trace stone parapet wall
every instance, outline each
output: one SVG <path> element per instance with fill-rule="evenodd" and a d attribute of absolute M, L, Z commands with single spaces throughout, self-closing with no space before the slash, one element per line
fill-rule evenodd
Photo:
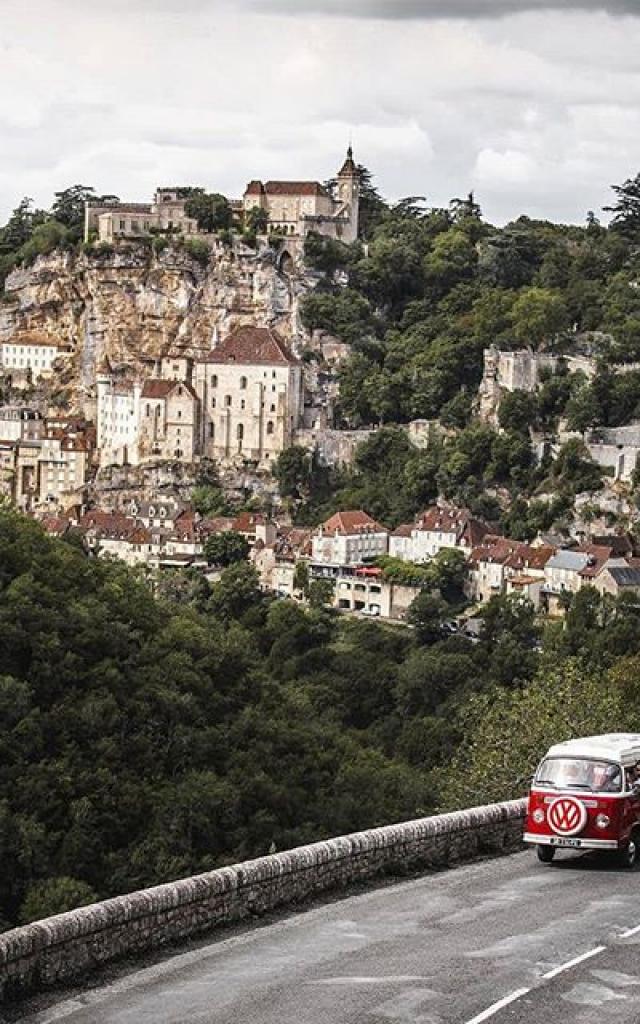
<path fill-rule="evenodd" d="M 440 868 L 478 856 L 515 851 L 521 847 L 525 800 L 519 800 L 445 814 L 380 828 L 320 842 L 104 901 L 0 934 L 0 999 L 18 996 L 64 982 L 70 982 L 111 961 L 207 932 L 218 926 L 262 914 L 279 907 L 296 904 L 330 890 L 386 874 L 400 873 L 419 868 Z"/>

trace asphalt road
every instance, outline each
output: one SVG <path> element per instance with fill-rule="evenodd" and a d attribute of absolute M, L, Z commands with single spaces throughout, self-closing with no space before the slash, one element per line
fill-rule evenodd
<path fill-rule="evenodd" d="M 478 863 L 373 890 L 289 916 L 270 925 L 218 938 L 196 949 L 121 976 L 108 986 L 65 996 L 45 1010 L 19 1018 L 25 1024 L 279 1024 L 479 1024 L 486 1019 L 496 1024 L 637 1024 L 640 1020 L 640 873 L 617 868 L 591 854 L 560 853 L 552 866 L 540 865 L 532 850 L 509 857 Z"/>

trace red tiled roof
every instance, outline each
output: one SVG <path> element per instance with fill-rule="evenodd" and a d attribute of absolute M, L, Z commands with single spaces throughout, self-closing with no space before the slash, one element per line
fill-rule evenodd
<path fill-rule="evenodd" d="M 298 360 L 292 354 L 290 350 L 278 333 L 270 328 L 247 325 L 238 327 L 219 344 L 209 356 L 207 361 L 211 363 L 235 363 L 251 365 L 256 364 L 297 364 Z"/>
<path fill-rule="evenodd" d="M 611 547 L 591 544 L 583 544 L 574 549 L 577 552 L 583 553 L 589 555 L 589 564 L 580 572 L 580 576 L 584 578 L 594 578 L 600 572 L 604 565 L 613 556 L 613 550 Z"/>
<path fill-rule="evenodd" d="M 232 529 L 234 520 L 230 517 L 213 517 L 200 520 L 197 525 L 198 534 L 202 536 L 207 536 L 214 533 L 223 532 Z"/>
<path fill-rule="evenodd" d="M 142 398 L 157 399 L 166 399 L 175 388 L 180 387 L 193 397 L 197 397 L 189 384 L 183 381 L 156 379 L 151 378 L 145 381 L 142 392 Z"/>
<path fill-rule="evenodd" d="M 108 531 L 112 531 L 116 530 L 121 531 L 131 527 L 135 524 L 135 520 L 121 512 L 109 512 L 96 509 L 88 512 L 79 518 L 79 526 L 83 529 L 95 529 Z"/>
<path fill-rule="evenodd" d="M 62 516 L 46 515 L 41 518 L 40 522 L 45 531 L 51 535 L 60 536 L 66 532 L 70 525 L 68 518 Z"/>
<path fill-rule="evenodd" d="M 411 537 L 414 528 L 412 524 L 401 524 L 392 532 L 392 536 L 397 537 Z"/>
<path fill-rule="evenodd" d="M 264 187 L 263 183 L 259 180 L 252 180 L 247 186 L 245 191 L 245 195 L 259 195 L 264 193 Z"/>
<path fill-rule="evenodd" d="M 472 517 L 467 509 L 445 508 L 435 506 L 425 511 L 417 524 L 417 529 L 425 531 L 455 534 L 458 543 L 464 540 L 467 546 L 472 547 L 477 546 L 489 532 L 489 527 L 483 522 Z"/>
<path fill-rule="evenodd" d="M 294 196 L 302 195 L 307 196 L 328 196 L 328 194 L 322 185 L 316 181 L 294 181 L 274 180 L 265 182 L 264 191 L 269 195 Z"/>
<path fill-rule="evenodd" d="M 374 533 L 387 532 L 387 530 L 362 510 L 349 510 L 336 513 L 321 526 L 321 533 L 346 535 L 362 533 Z"/>
<path fill-rule="evenodd" d="M 41 332 L 23 332 L 12 337 L 3 339 L 3 344 L 7 344 L 21 346 L 34 346 L 60 348 L 68 349 L 70 347 L 68 343 L 55 339 L 51 335 Z"/>
<path fill-rule="evenodd" d="M 242 512 L 232 521 L 231 529 L 238 532 L 245 533 L 254 533 L 256 526 L 266 524 L 267 520 L 265 516 L 259 513 Z"/>

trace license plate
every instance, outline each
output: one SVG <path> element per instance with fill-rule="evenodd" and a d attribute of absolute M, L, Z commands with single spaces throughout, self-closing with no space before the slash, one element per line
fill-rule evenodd
<path fill-rule="evenodd" d="M 553 838 L 551 841 L 551 845 L 558 846 L 576 848 L 580 848 L 582 842 L 578 839 L 566 838 Z"/>

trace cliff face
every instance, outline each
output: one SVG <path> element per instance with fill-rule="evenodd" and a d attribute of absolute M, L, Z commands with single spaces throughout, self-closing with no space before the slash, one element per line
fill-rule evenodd
<path fill-rule="evenodd" d="M 153 360 L 170 350 L 192 355 L 211 350 L 216 340 L 238 324 L 249 322 L 276 327 L 287 338 L 297 333 L 297 301 L 308 285 L 288 259 L 288 273 L 280 272 L 276 254 L 268 248 L 257 253 L 241 245 L 213 249 L 208 267 L 204 267 L 183 249 L 170 247 L 155 255 L 148 247 L 131 243 L 106 252 L 96 249 L 80 254 L 57 252 L 39 258 L 31 267 L 17 269 L 7 278 L 5 299 L 0 305 L 0 341 L 42 334 L 72 347 L 73 355 L 64 379 L 78 407 L 93 399 L 96 370 L 106 355 L 113 366 L 125 368 L 133 375 L 149 371 Z"/>

